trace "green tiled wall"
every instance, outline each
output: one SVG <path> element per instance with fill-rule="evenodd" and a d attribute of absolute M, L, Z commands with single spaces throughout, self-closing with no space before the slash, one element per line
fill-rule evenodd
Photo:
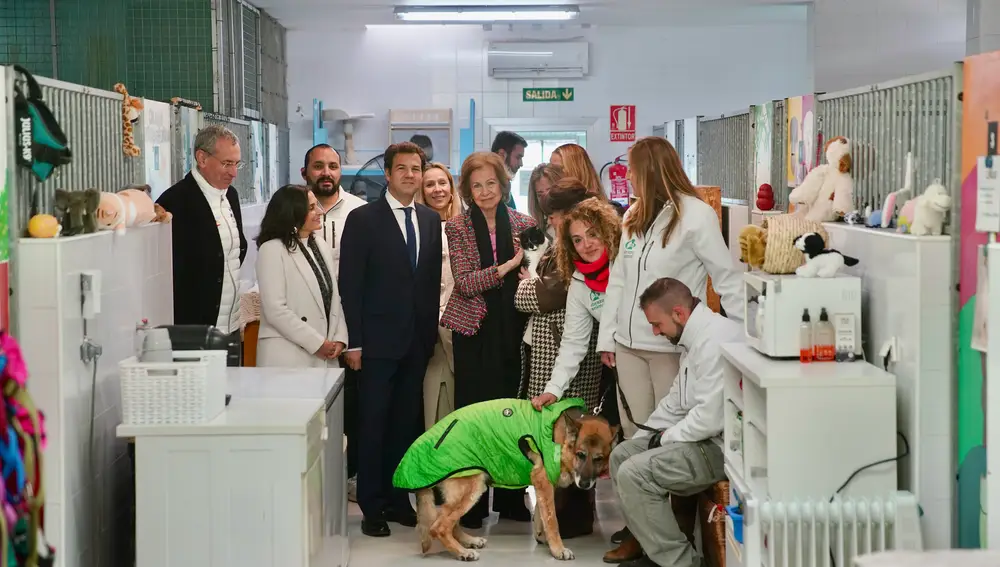
<path fill-rule="evenodd" d="M 132 94 L 156 100 L 167 100 L 176 96 L 199 101 L 206 110 L 213 110 L 212 23 L 211 0 L 55 0 L 58 79 L 108 90 L 117 82 L 124 82 Z M 45 0 L 0 0 L 0 64 L 21 63 L 37 75 L 53 76 L 50 7 Z"/>
<path fill-rule="evenodd" d="M 44 76 L 52 76 L 52 43 L 50 9 L 49 2 L 38 0 L 0 0 L 0 64 L 20 64 L 33 73 Z"/>

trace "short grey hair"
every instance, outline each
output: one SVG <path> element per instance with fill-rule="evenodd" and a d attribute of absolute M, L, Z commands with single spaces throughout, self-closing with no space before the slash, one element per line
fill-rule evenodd
<path fill-rule="evenodd" d="M 194 151 L 201 150 L 209 154 L 214 154 L 218 140 L 225 139 L 236 145 L 239 145 L 239 140 L 233 131 L 223 126 L 216 124 L 210 124 L 199 130 L 195 138 L 194 147 Z"/>

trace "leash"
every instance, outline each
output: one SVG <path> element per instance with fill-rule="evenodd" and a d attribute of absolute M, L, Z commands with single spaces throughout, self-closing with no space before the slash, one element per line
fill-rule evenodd
<path fill-rule="evenodd" d="M 633 425 L 642 430 L 653 433 L 659 433 L 659 430 L 649 427 L 644 424 L 637 423 L 634 419 L 629 405 L 619 383 L 618 372 L 616 367 L 611 368 L 614 374 L 614 384 L 607 387 L 601 397 L 598 404 L 593 411 L 593 415 L 597 416 L 601 414 L 607 396 L 614 387 L 617 387 L 618 395 L 627 418 Z"/>

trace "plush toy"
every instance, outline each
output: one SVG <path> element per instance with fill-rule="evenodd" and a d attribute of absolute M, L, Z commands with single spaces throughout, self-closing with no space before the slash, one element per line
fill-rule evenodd
<path fill-rule="evenodd" d="M 835 250 L 825 248 L 823 237 L 816 232 L 802 234 L 794 240 L 794 246 L 806 256 L 806 263 L 796 270 L 797 276 L 810 278 L 815 277 L 827 278 L 834 277 L 843 266 L 853 266 L 858 264 L 858 259 L 846 256 Z"/>
<path fill-rule="evenodd" d="M 796 214 L 801 214 L 808 220 L 823 222 L 835 221 L 853 209 L 853 181 L 851 177 L 852 163 L 850 141 L 841 135 L 827 141 L 825 153 L 828 162 L 811 170 L 802 183 L 789 194 L 790 202 L 796 203 Z"/>
<path fill-rule="evenodd" d="M 927 235 L 941 235 L 947 213 L 951 206 L 951 198 L 946 189 L 939 180 L 935 180 L 932 184 L 928 186 L 923 194 L 913 200 L 915 204 L 912 222 L 910 226 L 910 233 L 918 236 Z"/>
<path fill-rule="evenodd" d="M 904 175 L 904 183 L 903 187 L 887 196 L 884 202 L 881 213 L 881 228 L 892 228 L 897 212 L 898 206 L 901 210 L 912 196 L 912 191 L 914 164 L 912 153 L 908 152 L 906 156 Z"/>
<path fill-rule="evenodd" d="M 756 203 L 758 210 L 763 211 L 769 211 L 773 209 L 775 204 L 773 190 L 770 184 L 764 183 L 758 188 Z"/>
<path fill-rule="evenodd" d="M 121 83 L 117 83 L 114 87 L 114 90 L 123 95 L 121 115 L 123 134 L 123 152 L 128 156 L 133 157 L 137 157 L 141 154 L 141 150 L 134 140 L 133 123 L 138 120 L 140 111 L 145 108 L 141 100 L 130 96 L 125 86 Z"/>
<path fill-rule="evenodd" d="M 740 260 L 755 269 L 761 269 L 764 263 L 767 238 L 767 231 L 763 228 L 753 224 L 744 226 L 739 235 L 739 242 L 741 255 Z"/>
<path fill-rule="evenodd" d="M 149 195 L 139 189 L 128 189 L 115 193 L 101 193 L 100 202 L 97 212 L 98 226 L 101 230 L 116 230 L 123 233 L 126 227 L 140 226 L 153 222 L 156 217 L 154 205 Z"/>
<path fill-rule="evenodd" d="M 157 203 L 154 203 L 154 217 L 153 222 L 162 223 L 170 223 L 172 220 L 172 213 L 165 210 L 162 206 Z"/>
<path fill-rule="evenodd" d="M 916 204 L 916 199 L 908 199 L 900 208 L 895 223 L 898 233 L 905 233 L 909 232 L 914 216 Z"/>
<path fill-rule="evenodd" d="M 844 222 L 850 225 L 864 225 L 866 216 L 860 211 L 856 210 L 848 213 L 844 216 Z"/>
<path fill-rule="evenodd" d="M 62 228 L 61 235 L 65 236 L 92 233 L 97 230 L 96 212 L 101 198 L 100 192 L 95 189 L 88 189 L 84 191 L 75 191 L 55 190 L 55 215 Z"/>

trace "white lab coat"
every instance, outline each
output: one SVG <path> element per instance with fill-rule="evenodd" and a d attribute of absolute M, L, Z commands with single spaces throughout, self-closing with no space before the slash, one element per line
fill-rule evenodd
<path fill-rule="evenodd" d="M 724 380 L 727 372 L 733 372 L 723 358 L 721 344 L 742 341 L 744 336 L 741 324 L 715 313 L 702 301 L 692 313 L 685 327 L 679 345 L 685 349 L 681 356 L 678 375 L 667 395 L 661 400 L 645 424 L 649 428 L 665 430 L 661 442 L 696 442 L 710 439 L 722 446 L 721 436 L 724 426 Z M 640 429 L 636 434 L 636 438 L 650 436 L 649 432 Z"/>
<path fill-rule="evenodd" d="M 711 206 L 696 197 L 682 196 L 682 216 L 666 246 L 662 247 L 662 236 L 674 212 L 672 205 L 664 207 L 646 234 L 622 235 L 619 251 L 611 270 L 604 310 L 601 314 L 598 351 L 615 352 L 616 342 L 633 349 L 657 352 L 679 352 L 678 348 L 654 335 L 639 305 L 639 296 L 656 280 L 663 277 L 671 277 L 687 285 L 693 294 L 704 302 L 707 294 L 707 277 L 711 276 L 715 290 L 721 295 L 722 304 L 730 318 L 742 320 L 744 296 L 741 272 L 735 269 L 731 255 L 723 239 L 717 214 Z"/>
<path fill-rule="evenodd" d="M 346 220 L 350 212 L 359 207 L 365 205 L 367 201 L 340 188 L 339 197 L 336 203 L 323 214 L 322 226 L 315 234 L 321 236 L 332 250 L 333 271 L 331 275 L 337 280 L 339 273 L 340 248 L 339 244 Z"/>
<path fill-rule="evenodd" d="M 602 308 L 605 303 L 605 294 L 591 290 L 584 281 L 584 276 L 578 271 L 573 274 L 567 294 L 565 321 L 564 329 L 552 373 L 544 391 L 560 398 L 569 387 L 588 351 L 594 324 L 600 318 Z"/>

